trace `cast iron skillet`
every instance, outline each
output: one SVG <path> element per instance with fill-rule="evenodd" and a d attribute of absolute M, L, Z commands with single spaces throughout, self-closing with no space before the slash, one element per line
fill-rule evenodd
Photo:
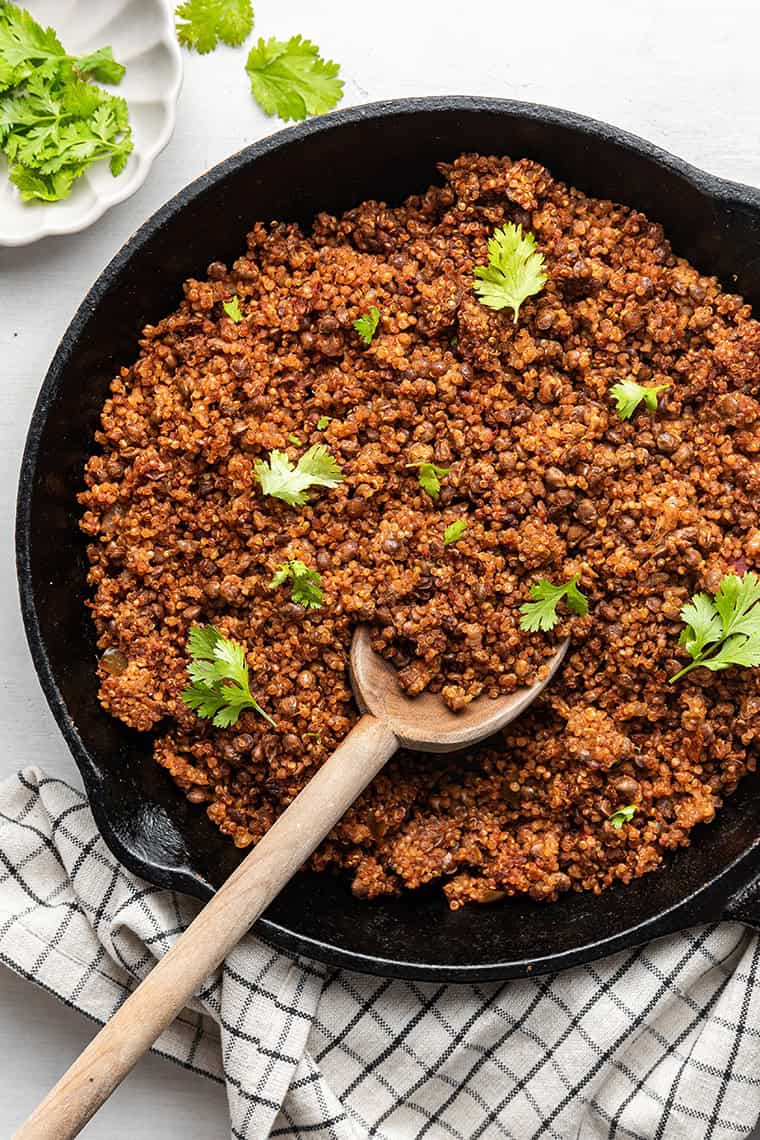
<path fill-rule="evenodd" d="M 397 203 L 436 179 L 436 163 L 467 151 L 528 156 L 547 165 L 555 175 L 594 195 L 632 204 L 663 224 L 677 252 L 760 306 L 760 191 L 711 177 L 646 142 L 609 126 L 556 109 L 489 99 L 447 97 L 397 101 L 341 111 L 278 133 L 238 153 L 197 180 L 156 213 L 115 257 L 83 301 L 54 358 L 34 411 L 22 463 L 17 513 L 17 557 L 22 609 L 31 651 L 47 699 L 83 775 L 93 810 L 106 842 L 124 864 L 151 882 L 206 899 L 232 870 L 241 856 L 206 819 L 203 809 L 190 805 L 150 757 L 150 741 L 107 716 L 96 700 L 95 648 L 85 600 L 85 543 L 78 530 L 77 492 L 107 385 L 119 366 L 134 359 L 140 327 L 175 309 L 185 277 L 201 274 L 212 259 L 230 261 L 243 250 L 245 234 L 256 219 L 296 220 L 306 224 L 321 210 L 341 211 L 369 197 Z M 599 896 L 575 895 L 548 907 L 521 901 L 449 912 L 437 888 L 424 889 L 397 900 L 363 903 L 354 899 L 343 878 L 303 874 L 291 884 L 256 927 L 274 945 L 362 971 L 409 978 L 466 981 L 522 976 L 569 967 L 703 921 L 732 918 L 760 928 L 760 868 L 757 857 L 760 781 L 750 776 L 711 826 L 695 830 L 693 846 L 670 857 L 663 870 Z"/>

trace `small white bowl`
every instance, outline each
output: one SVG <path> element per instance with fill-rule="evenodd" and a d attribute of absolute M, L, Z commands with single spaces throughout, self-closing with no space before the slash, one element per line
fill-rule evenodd
<path fill-rule="evenodd" d="M 24 202 L 8 178 L 4 159 L 0 161 L 0 246 L 21 246 L 51 235 L 79 232 L 101 217 L 107 209 L 131 196 L 143 184 L 153 161 L 169 141 L 175 125 L 176 105 L 182 81 L 182 59 L 175 33 L 172 4 L 164 0 L 18 0 L 41 24 L 53 26 L 68 53 L 82 55 L 109 44 L 116 59 L 127 67 L 120 86 L 109 88 L 127 100 L 134 144 L 126 168 L 117 178 L 111 175 L 107 161 L 95 162 L 76 183 L 69 198 L 59 203 Z"/>

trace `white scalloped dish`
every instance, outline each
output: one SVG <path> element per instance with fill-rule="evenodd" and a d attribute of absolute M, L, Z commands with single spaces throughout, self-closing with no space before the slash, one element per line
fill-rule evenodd
<path fill-rule="evenodd" d="M 24 202 L 8 178 L 4 159 L 0 159 L 0 246 L 22 246 L 47 236 L 78 232 L 89 226 L 113 205 L 128 198 L 142 185 L 155 158 L 167 144 L 173 132 L 182 74 L 182 61 L 174 30 L 171 4 L 162 0 L 18 0 L 40 23 L 53 26 L 68 52 L 79 56 L 111 44 L 115 58 L 126 66 L 126 73 L 116 91 L 128 102 L 134 145 L 125 170 L 117 177 L 111 175 L 107 161 L 94 163 L 75 185 L 69 198 L 57 203 Z"/>

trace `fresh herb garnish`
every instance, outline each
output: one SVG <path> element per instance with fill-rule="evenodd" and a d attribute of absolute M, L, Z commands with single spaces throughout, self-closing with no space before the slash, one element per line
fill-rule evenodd
<path fill-rule="evenodd" d="M 60 69 L 68 64 L 76 76 L 87 75 L 98 82 L 118 84 L 125 73 L 125 67 L 113 59 L 112 48 L 105 47 L 87 55 L 79 57 L 67 55 L 53 28 L 44 28 L 36 22 L 28 11 L 13 3 L 1 3 L 0 8 L 0 89 L 7 89 L 39 73 L 39 68 L 44 68 L 45 78 L 52 78 Z"/>
<path fill-rule="evenodd" d="M 608 821 L 615 830 L 620 830 L 624 824 L 631 821 L 637 809 L 637 805 L 633 804 L 618 809 L 608 817 Z"/>
<path fill-rule="evenodd" d="M 444 535 L 444 545 L 450 545 L 460 540 L 467 528 L 467 522 L 463 519 L 458 519 L 451 523 L 445 528 Z"/>
<path fill-rule="evenodd" d="M 324 431 L 332 420 L 332 417 L 326 415 L 322 415 L 317 422 L 317 430 Z"/>
<path fill-rule="evenodd" d="M 407 463 L 406 468 L 418 468 L 418 480 L 420 485 L 432 499 L 437 500 L 439 496 L 441 487 L 440 478 L 448 474 L 450 469 L 446 467 L 441 467 L 429 462 Z"/>
<path fill-rule="evenodd" d="M 616 403 L 618 414 L 622 420 L 629 420 L 639 405 L 643 401 L 646 408 L 651 412 L 657 411 L 658 403 L 658 393 L 671 387 L 670 382 L 659 385 L 643 386 L 631 380 L 626 380 L 613 385 L 609 391 Z"/>
<path fill-rule="evenodd" d="M 315 444 L 302 455 L 294 467 L 286 454 L 278 450 L 271 451 L 267 460 L 258 459 L 255 463 L 255 473 L 260 483 L 263 494 L 275 497 L 293 506 L 301 506 L 308 501 L 307 489 L 312 486 L 334 487 L 343 481 L 344 475 L 325 444 Z"/>
<path fill-rule="evenodd" d="M 321 588 L 321 576 L 318 571 L 309 568 L 301 560 L 295 559 L 281 564 L 269 584 L 269 589 L 274 589 L 291 579 L 291 599 L 293 603 L 309 608 L 321 608 L 323 600 L 323 592 Z"/>
<path fill-rule="evenodd" d="M 262 37 L 249 53 L 246 69 L 250 79 L 252 95 L 267 114 L 279 116 L 283 120 L 299 120 L 328 111 L 337 104 L 343 93 L 343 82 L 337 78 L 339 66 L 332 61 L 322 59 L 316 45 L 296 34 L 285 42 L 272 38 L 266 41 Z"/>
<path fill-rule="evenodd" d="M 191 627 L 188 639 L 188 650 L 191 660 L 186 667 L 191 683 L 181 694 L 182 700 L 202 718 L 211 719 L 215 727 L 226 728 L 236 723 L 242 711 L 247 708 L 253 709 L 275 728 L 275 722 L 260 706 L 250 690 L 249 674 L 244 647 L 236 641 L 226 638 L 212 625 Z"/>
<path fill-rule="evenodd" d="M 244 316 L 240 308 L 238 296 L 236 294 L 228 301 L 223 302 L 223 308 L 228 317 L 236 324 L 243 322 Z"/>
<path fill-rule="evenodd" d="M 242 44 L 253 28 L 254 18 L 251 0 L 186 0 L 175 9 L 176 30 L 179 43 L 204 55 L 215 49 L 219 41 L 234 47 Z"/>
<path fill-rule="evenodd" d="M 290 443 L 295 446 L 302 446 L 302 442 L 294 433 L 290 433 L 287 438 Z"/>
<path fill-rule="evenodd" d="M 380 313 L 376 306 L 373 305 L 366 314 L 362 315 L 353 322 L 353 327 L 367 346 L 371 343 L 379 323 Z"/>
<path fill-rule="evenodd" d="M 547 281 L 543 255 L 537 251 L 535 236 L 529 232 L 523 234 L 522 226 L 509 223 L 494 232 L 488 243 L 489 265 L 474 268 L 474 288 L 483 304 L 494 310 L 512 308 L 514 315 L 514 323 L 517 323 L 520 306 L 526 298 L 541 291 Z"/>
<path fill-rule="evenodd" d="M 530 595 L 533 600 L 522 604 L 520 608 L 520 629 L 531 632 L 552 630 L 559 620 L 556 610 L 559 601 L 564 598 L 569 609 L 576 614 L 584 617 L 588 612 L 588 600 L 576 585 L 580 575 L 576 574 L 569 581 L 557 586 L 542 578 L 530 587 Z"/>
<path fill-rule="evenodd" d="M 695 594 L 681 609 L 681 618 L 687 624 L 679 640 L 693 660 L 670 679 L 670 684 L 681 678 L 697 667 L 704 667 L 712 671 L 719 671 L 734 666 L 750 668 L 760 666 L 760 580 L 754 572 L 746 571 L 741 578 L 734 574 L 724 575 L 714 598 L 703 592 Z"/>
<path fill-rule="evenodd" d="M 67 198 L 74 184 L 93 162 L 108 158 L 112 175 L 121 174 L 133 147 L 126 102 L 86 80 L 119 83 L 126 69 L 114 60 L 109 46 L 82 57 L 69 56 L 51 28 L 45 29 L 16 4 L 0 3 L 0 147 L 9 163 L 9 175 L 24 201 L 37 200 L 52 202 Z"/>

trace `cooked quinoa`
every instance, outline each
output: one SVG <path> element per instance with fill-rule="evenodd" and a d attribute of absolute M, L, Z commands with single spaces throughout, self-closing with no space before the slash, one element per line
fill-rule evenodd
<path fill-rule="evenodd" d="M 368 200 L 339 218 L 321 213 L 308 234 L 292 224 L 255 224 L 243 255 L 230 267 L 214 261 L 203 280 L 188 280 L 178 311 L 144 330 L 138 360 L 114 379 L 82 494 L 103 707 L 131 727 L 153 733 L 155 755 L 190 801 L 242 849 L 256 842 L 358 719 L 346 671 L 349 646 L 357 622 L 370 623 L 375 647 L 393 661 L 409 694 L 431 689 L 455 709 L 481 693 L 495 697 L 532 681 L 562 638 L 572 637 L 564 667 L 540 701 L 496 739 L 468 754 L 437 758 L 401 752 L 358 801 L 311 859 L 314 869 L 349 869 L 355 895 L 368 899 L 439 879 L 452 908 L 524 893 L 550 902 L 569 889 L 596 891 L 651 871 L 701 823 L 707 823 L 756 760 L 760 704 L 757 669 L 696 670 L 673 686 L 666 682 L 688 659 L 678 644 L 681 607 L 697 589 L 715 592 L 723 574 L 759 568 L 760 327 L 743 301 L 672 253 L 661 227 L 633 209 L 585 196 L 530 160 L 466 155 L 441 168 L 442 184 L 395 207 Z M 229 731 L 214 728 L 183 704 L 189 628 L 205 622 L 245 645 L 256 698 L 277 722 L 276 730 L 249 709 Z M 481 304 L 472 287 L 474 266 L 487 263 L 487 238 L 506 222 L 520 223 L 536 237 L 549 276 L 544 290 L 523 303 L 518 322 Z M 299 509 L 261 493 L 253 463 L 280 448 L 295 462 L 306 447 L 325 442 L 346 476 L 338 488 L 315 490 Z M 562 583 L 576 574 L 590 605 L 588 617 L 563 616 L 551 634 L 521 632 L 518 609 L 539 577 Z M 309 611 L 267 585 L 282 561 L 298 558 L 321 573 L 325 604 Z M 656 410 L 621 421 L 608 389 L 622 379 L 665 385 Z M 448 469 L 437 501 L 424 492 L 412 464 L 429 461 Z M 352 323 L 374 305 L 381 314 L 375 338 L 365 347 Z M 445 526 L 461 518 L 468 523 L 461 541 L 444 547 Z M 236 293 L 245 319 L 236 325 L 221 306 Z M 630 804 L 636 813 L 617 830 L 608 817 Z"/>

